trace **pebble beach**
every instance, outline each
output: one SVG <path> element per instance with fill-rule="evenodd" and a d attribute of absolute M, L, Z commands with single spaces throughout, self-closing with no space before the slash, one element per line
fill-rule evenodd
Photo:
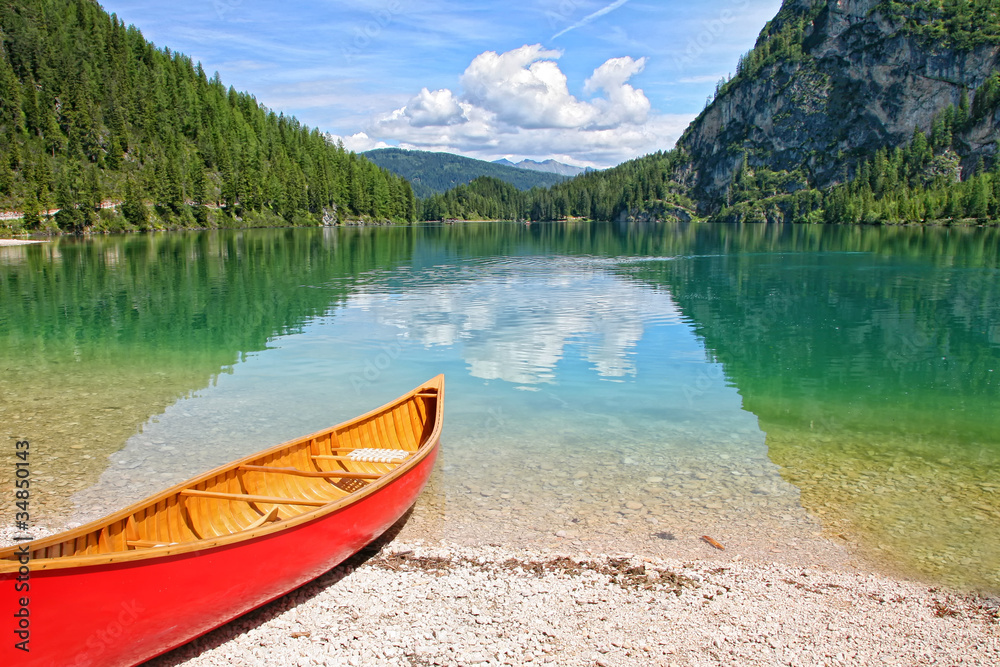
<path fill-rule="evenodd" d="M 289 666 L 320 665 L 653 665 L 1000 665 L 999 599 L 956 593 L 868 573 L 795 567 L 732 557 L 725 561 L 656 559 L 633 554 L 603 555 L 517 550 L 496 546 L 473 548 L 385 540 L 303 588 L 147 664 L 152 667 L 246 665 Z"/>
<path fill-rule="evenodd" d="M 469 529 L 460 543 L 439 537 L 437 511 L 432 503 L 419 503 L 379 540 L 320 578 L 148 663 L 146 667 L 273 666 L 505 665 L 680 666 L 737 665 L 1000 665 L 1000 596 L 950 588 L 876 572 L 843 554 L 843 548 L 820 537 L 779 553 L 687 535 L 641 552 L 618 552 L 607 542 L 582 536 L 553 537 L 552 544 L 501 537 L 492 529 L 478 543 Z M 12 531 L 3 529 L 0 541 L 11 544 Z M 52 532 L 38 527 L 33 533 L 38 538 Z"/>
<path fill-rule="evenodd" d="M 873 567 L 839 537 L 827 535 L 806 517 L 785 515 L 783 532 L 761 527 L 736 530 L 737 520 L 699 514 L 685 523 L 627 501 L 607 524 L 575 520 L 578 510 L 540 514 L 502 511 L 504 498 L 476 487 L 459 493 L 442 494 L 440 468 L 413 509 L 379 541 L 316 581 L 146 664 L 151 667 L 350 665 L 679 665 L 1000 665 L 1000 596 L 915 580 Z M 65 528 L 90 518 L 87 512 L 76 512 Z M 53 532 L 37 527 L 35 537 Z M 13 536 L 2 530 L 4 543 Z"/>

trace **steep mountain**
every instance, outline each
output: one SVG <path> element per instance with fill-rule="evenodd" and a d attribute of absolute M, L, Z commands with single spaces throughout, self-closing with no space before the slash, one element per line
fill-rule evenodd
<path fill-rule="evenodd" d="M 471 182 L 477 178 L 485 176 L 498 179 L 512 185 L 519 190 L 528 190 L 535 187 L 548 187 L 565 180 L 565 176 L 552 173 L 545 173 L 469 158 L 448 153 L 386 148 L 367 151 L 363 155 L 376 164 L 409 180 L 417 197 L 425 198 Z"/>
<path fill-rule="evenodd" d="M 313 224 L 349 219 L 410 220 L 415 216 L 415 199 L 407 181 L 329 142 L 322 133 L 263 107 L 251 95 L 228 88 L 184 55 L 152 46 L 137 29 L 104 12 L 94 0 L 24 0 L 0 4 L 0 209 L 14 231 L 52 226 L 44 212 L 58 209 L 53 222 L 63 231 L 143 229 L 149 228 Z"/>
<path fill-rule="evenodd" d="M 541 172 L 553 173 L 568 177 L 576 176 L 594 170 L 591 168 L 587 168 L 570 165 L 552 159 L 548 159 L 540 162 L 528 159 L 524 159 L 519 162 L 515 163 L 505 158 L 496 160 L 492 163 L 507 166 L 511 166 L 524 169 Z"/>
<path fill-rule="evenodd" d="M 996 92 L 988 89 L 1000 55 L 1000 22 L 996 0 L 786 0 L 777 14 L 762 30 L 753 50 L 740 59 L 733 79 L 720 82 L 714 99 L 683 134 L 676 147 L 690 158 L 683 179 L 705 214 L 715 214 L 732 201 L 740 179 L 768 177 L 758 198 L 843 183 L 859 175 L 861 165 L 882 149 L 906 148 L 917 131 L 929 135 L 950 133 L 946 140 L 938 135 L 933 158 L 946 157 L 944 168 L 957 161 L 956 177 L 966 178 L 995 163 L 998 122 Z"/>
<path fill-rule="evenodd" d="M 739 59 L 734 77 L 720 81 L 713 99 L 685 131 L 674 149 L 632 160 L 605 171 L 581 175 L 549 189 L 532 193 L 520 204 L 521 215 L 535 219 L 590 217 L 601 219 L 672 220 L 706 219 L 741 222 L 911 223 L 919 222 L 996 224 L 1000 217 L 1000 8 L 997 0 L 785 0 L 777 15 L 763 27 L 754 48 Z"/>

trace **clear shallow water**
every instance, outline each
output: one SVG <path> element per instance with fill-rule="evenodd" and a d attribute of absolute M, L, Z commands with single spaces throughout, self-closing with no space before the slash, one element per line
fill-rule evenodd
<path fill-rule="evenodd" d="M 989 231 L 670 226 L 472 224 L 376 230 L 292 230 L 101 239 L 1 257 L 7 368 L 32 378 L 17 404 L 43 401 L 68 366 L 95 379 L 86 401 L 64 395 L 57 413 L 78 422 L 77 429 L 39 424 L 40 414 L 4 402 L 7 429 L 38 441 L 54 513 L 76 505 L 75 519 L 91 518 L 224 461 L 361 413 L 441 371 L 448 377 L 443 460 L 413 520 L 415 534 L 436 539 L 627 549 L 687 555 L 711 550 L 698 537 L 710 533 L 733 552 L 787 559 L 838 558 L 841 543 L 871 563 L 946 583 L 1000 588 L 997 381 L 1000 364 L 997 236 Z M 96 403 L 119 402 L 123 393 L 133 399 L 102 428 L 84 420 Z"/>

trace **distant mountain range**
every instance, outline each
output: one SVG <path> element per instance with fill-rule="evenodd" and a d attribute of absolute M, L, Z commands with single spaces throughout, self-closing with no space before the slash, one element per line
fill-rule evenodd
<path fill-rule="evenodd" d="M 524 159 L 516 163 L 504 158 L 492 162 L 495 164 L 540 172 L 553 173 L 568 177 L 576 176 L 582 173 L 586 173 L 594 170 L 594 168 L 573 166 L 550 159 L 540 162 L 528 159 Z"/>
<path fill-rule="evenodd" d="M 377 165 L 410 181 L 415 195 L 421 199 L 441 193 L 460 185 L 464 185 L 482 176 L 492 177 L 510 184 L 519 190 L 529 190 L 535 187 L 547 188 L 565 180 L 570 176 L 545 170 L 538 170 L 503 164 L 473 159 L 448 153 L 411 150 L 395 148 L 383 148 L 364 152 L 364 156 Z"/>

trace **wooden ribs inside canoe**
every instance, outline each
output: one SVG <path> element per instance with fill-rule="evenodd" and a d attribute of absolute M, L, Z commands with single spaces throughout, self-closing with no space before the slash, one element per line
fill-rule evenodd
<path fill-rule="evenodd" d="M 435 445 L 440 426 L 440 403 L 444 380 L 440 376 L 389 405 L 351 421 L 281 445 L 197 477 L 102 520 L 74 530 L 29 543 L 33 569 L 69 567 L 129 558 L 131 552 L 157 550 L 174 553 L 214 546 L 277 530 L 296 518 L 348 504 L 369 489 L 384 484 L 413 466 L 421 457 L 422 449 Z M 0 572 L 16 569 L 16 549 L 0 549 Z"/>

